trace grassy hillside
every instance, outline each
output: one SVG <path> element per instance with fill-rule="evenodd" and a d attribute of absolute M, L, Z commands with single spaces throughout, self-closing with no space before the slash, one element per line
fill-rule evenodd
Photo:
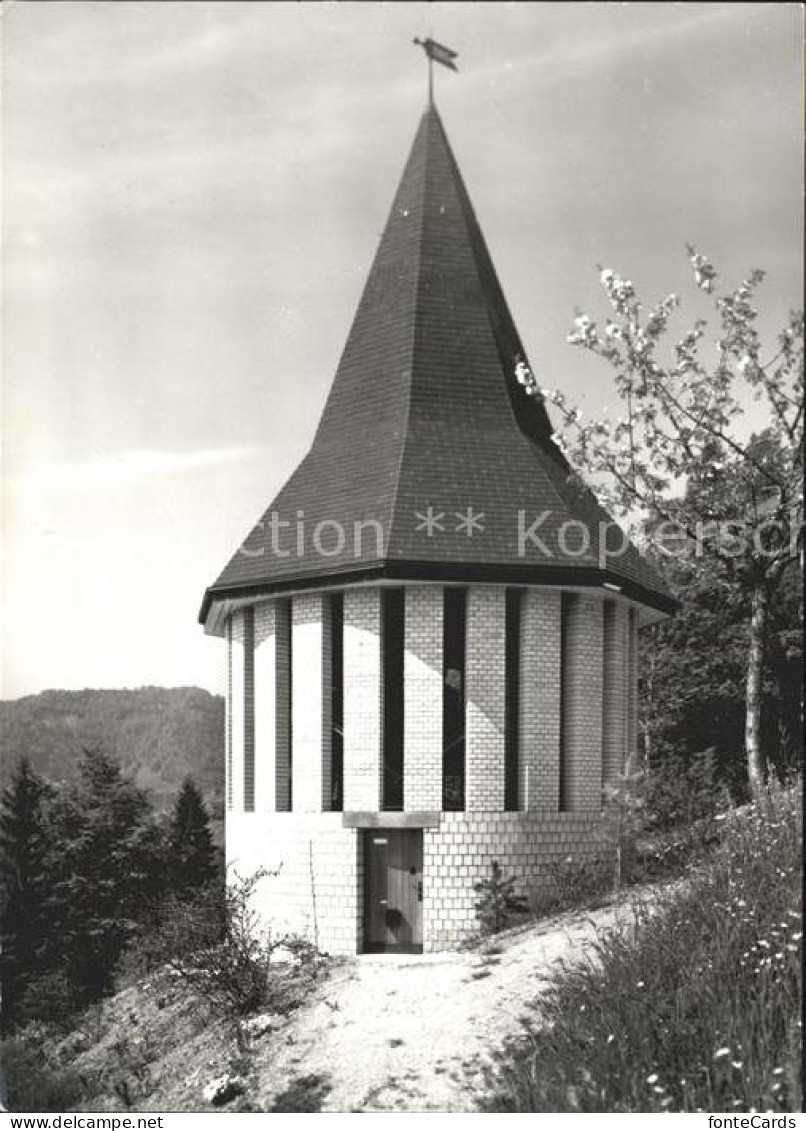
<path fill-rule="evenodd" d="M 115 690 L 49 691 L 0 704 L 0 784 L 4 784 L 19 757 L 27 756 L 35 770 L 54 781 L 72 778 L 83 747 L 99 745 L 132 775 L 140 786 L 150 791 L 157 807 L 168 803 L 185 775 L 191 774 L 209 801 L 223 796 L 224 750 L 224 699 L 195 687 L 175 688 L 146 687 L 135 690 Z"/>

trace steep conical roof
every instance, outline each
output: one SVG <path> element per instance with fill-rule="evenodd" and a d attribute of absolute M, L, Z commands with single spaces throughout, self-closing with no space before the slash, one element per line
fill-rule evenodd
<path fill-rule="evenodd" d="M 633 548 L 599 566 L 599 523 L 608 519 L 589 494 L 570 481 L 568 465 L 551 438 L 551 426 L 540 398 L 527 396 L 514 371 L 525 355 L 437 110 L 430 105 L 422 118 L 311 449 L 205 597 L 200 619 L 205 620 L 213 603 L 252 595 L 375 578 L 595 585 L 610 581 L 650 606 L 666 610 L 674 605 L 656 571 Z M 584 523 L 590 534 L 590 549 L 579 554 L 581 528 L 568 528 L 565 540 L 558 538 L 561 526 L 571 520 Z M 535 531 L 543 546 L 520 534 L 546 512 Z M 357 539 L 354 524 L 379 523 L 380 540 L 368 526 Z M 297 552 L 297 528 L 303 531 L 303 553 Z M 478 517 L 478 526 L 461 519 L 469 513 Z M 312 535 L 320 523 L 318 545 Z"/>

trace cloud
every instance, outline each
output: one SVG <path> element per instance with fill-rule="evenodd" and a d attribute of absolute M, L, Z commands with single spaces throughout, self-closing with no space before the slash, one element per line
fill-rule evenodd
<path fill-rule="evenodd" d="M 9 477 L 8 486 L 24 489 L 85 489 L 102 488 L 112 484 L 136 483 L 166 476 L 205 470 L 209 468 L 239 462 L 250 458 L 258 449 L 252 446 L 204 449 L 188 452 L 176 452 L 163 450 L 135 449 L 93 459 L 49 464 Z"/>

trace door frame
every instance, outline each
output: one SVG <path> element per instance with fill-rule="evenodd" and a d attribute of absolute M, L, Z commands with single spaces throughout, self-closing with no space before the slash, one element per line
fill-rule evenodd
<path fill-rule="evenodd" d="M 372 871 L 369 865 L 369 857 L 371 850 L 370 837 L 394 837 L 404 832 L 402 828 L 380 826 L 362 829 L 362 860 L 363 882 L 361 949 L 363 953 L 398 953 L 423 954 L 422 938 L 419 943 L 401 944 L 387 943 L 373 943 L 368 940 L 368 927 L 370 915 L 371 887 L 371 879 Z M 419 839 L 419 857 L 421 862 L 420 883 L 424 882 L 423 871 L 423 828 L 405 828 L 405 832 L 414 833 Z M 424 932 L 424 905 L 421 899 L 421 936 Z"/>

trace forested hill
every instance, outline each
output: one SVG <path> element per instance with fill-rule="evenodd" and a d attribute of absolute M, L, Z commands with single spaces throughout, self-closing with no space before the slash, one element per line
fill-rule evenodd
<path fill-rule="evenodd" d="M 93 690 L 71 691 L 51 690 L 16 700 L 0 702 L 0 780 L 4 785 L 19 757 L 27 756 L 36 771 L 55 781 L 72 777 L 83 747 L 98 746 L 121 763 L 123 770 L 135 777 L 138 785 L 151 791 L 154 802 L 159 808 L 169 804 L 180 782 L 190 773 L 208 800 L 220 802 L 223 796 L 225 700 L 197 687 L 170 688 L 146 687 L 134 690 Z"/>

